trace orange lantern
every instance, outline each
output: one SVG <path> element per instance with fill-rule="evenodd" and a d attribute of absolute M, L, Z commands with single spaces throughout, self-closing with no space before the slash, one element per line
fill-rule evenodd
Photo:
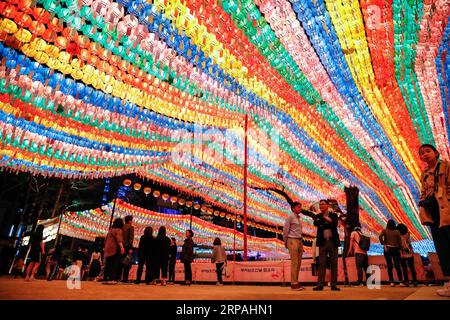
<path fill-rule="evenodd" d="M 195 210 L 199 210 L 201 206 L 199 205 L 201 204 L 195 204 L 194 207 Z"/>
<path fill-rule="evenodd" d="M 129 179 L 126 179 L 123 181 L 123 185 L 127 186 L 128 188 L 132 183 L 133 182 Z"/>
<path fill-rule="evenodd" d="M 187 201 L 186 204 L 187 209 L 188 208 L 192 207 L 193 203 L 192 201 Z"/>
<path fill-rule="evenodd" d="M 156 198 L 160 196 L 160 192 L 157 190 L 156 189 L 153 193 L 153 196 Z"/>
<path fill-rule="evenodd" d="M 149 187 L 145 187 L 144 190 L 143 190 L 146 195 L 146 196 L 151 193 L 151 188 Z"/>
<path fill-rule="evenodd" d="M 166 201 L 171 197 L 169 195 L 165 193 L 165 194 L 162 195 L 162 199 L 165 201 Z"/>
<path fill-rule="evenodd" d="M 135 189 L 133 190 L 139 191 L 141 188 L 141 184 L 137 183 L 135 183 L 133 187 Z"/>
<path fill-rule="evenodd" d="M 180 206 L 184 206 L 186 204 L 186 200 L 184 199 L 180 199 L 179 198 L 178 203 Z"/>
<path fill-rule="evenodd" d="M 178 198 L 176 196 L 172 196 L 170 199 L 170 201 L 173 205 L 174 204 L 177 202 Z"/>

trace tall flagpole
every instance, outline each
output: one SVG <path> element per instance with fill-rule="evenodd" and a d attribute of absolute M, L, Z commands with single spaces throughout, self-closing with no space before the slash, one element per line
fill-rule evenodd
<path fill-rule="evenodd" d="M 245 118 L 245 139 L 244 146 L 245 150 L 244 165 L 244 200 L 243 198 L 244 206 L 244 215 L 243 219 L 244 227 L 244 261 L 248 261 L 247 248 L 247 184 L 248 162 L 248 133 L 247 135 L 248 129 L 248 116 L 246 113 Z"/>

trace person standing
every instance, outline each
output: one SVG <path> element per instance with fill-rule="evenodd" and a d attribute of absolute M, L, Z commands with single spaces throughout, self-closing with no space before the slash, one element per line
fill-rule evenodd
<path fill-rule="evenodd" d="M 283 238 L 285 245 L 289 252 L 291 260 L 291 290 L 304 290 L 304 288 L 300 285 L 298 280 L 302 259 L 303 252 L 302 231 L 302 223 L 299 215 L 300 215 L 302 209 L 302 205 L 298 202 L 294 202 L 291 207 L 292 214 L 287 217 L 283 229 Z"/>
<path fill-rule="evenodd" d="M 400 255 L 401 267 L 403 272 L 404 284 L 405 286 L 409 286 L 408 265 L 411 272 L 412 278 L 412 284 L 417 288 L 417 280 L 415 268 L 414 263 L 414 253 L 410 237 L 409 231 L 406 225 L 402 224 L 398 224 L 397 228 L 401 235 L 401 246 Z"/>
<path fill-rule="evenodd" d="M 112 226 L 107 235 L 105 240 L 104 253 L 105 264 L 104 275 L 104 279 L 103 284 L 117 284 L 120 277 L 120 264 L 122 255 L 124 255 L 125 251 L 123 244 L 123 239 L 122 230 L 124 223 L 121 218 L 114 219 L 114 221 Z"/>
<path fill-rule="evenodd" d="M 319 204 L 320 212 L 315 219 L 314 224 L 317 228 L 317 246 L 319 246 L 319 260 L 318 281 L 318 285 L 312 289 L 319 292 L 324 289 L 327 260 L 327 254 L 330 258 L 331 278 L 331 290 L 336 291 L 341 291 L 337 286 L 338 266 L 338 248 L 340 244 L 338 230 L 337 232 L 338 221 L 338 217 L 336 213 L 329 211 L 329 203 L 327 199 L 322 199 Z"/>
<path fill-rule="evenodd" d="M 93 252 L 92 251 L 91 258 L 89 264 L 89 278 L 91 281 L 95 279 L 100 273 L 102 265 L 102 259 L 101 255 L 100 250 L 96 247 Z"/>
<path fill-rule="evenodd" d="M 174 284 L 175 282 L 175 270 L 177 254 L 177 250 L 176 239 L 172 237 L 171 240 L 169 251 L 169 277 L 168 284 Z"/>
<path fill-rule="evenodd" d="M 142 278 L 142 274 L 144 265 L 146 266 L 145 282 L 148 286 L 153 279 L 152 259 L 155 239 L 153 236 L 153 228 L 149 226 L 145 228 L 144 233 L 140 238 L 138 249 L 138 266 L 136 279 L 134 284 L 140 284 Z"/>
<path fill-rule="evenodd" d="M 194 258 L 194 247 L 193 234 L 192 230 L 187 230 L 185 234 L 186 238 L 182 247 L 181 260 L 182 261 L 184 265 L 185 277 L 185 285 L 191 285 L 192 279 L 192 274 L 191 263 L 193 262 Z"/>
<path fill-rule="evenodd" d="M 221 242 L 220 238 L 215 238 L 214 242 L 213 243 L 213 251 L 211 261 L 211 262 L 216 264 L 217 281 L 216 285 L 223 285 L 223 281 L 222 276 L 223 269 L 227 261 L 227 256 L 224 248 L 221 244 Z"/>
<path fill-rule="evenodd" d="M 128 276 L 129 278 L 129 272 L 131 268 L 132 264 L 127 257 L 129 255 L 133 253 L 134 232 L 133 219 L 132 215 L 125 216 L 125 224 L 122 229 L 123 235 L 123 245 L 125 249 L 125 253 L 122 257 L 123 260 L 130 263 L 121 263 L 122 277 L 122 283 L 129 283 Z"/>
<path fill-rule="evenodd" d="M 34 233 L 30 237 L 30 250 L 29 254 L 30 258 L 30 262 L 27 268 L 26 276 L 25 281 L 30 281 L 35 280 L 35 276 L 37 272 L 40 265 L 42 256 L 45 252 L 43 240 L 43 236 L 44 226 L 42 225 L 38 225 Z"/>
<path fill-rule="evenodd" d="M 51 249 L 50 252 L 50 256 L 47 262 L 46 267 L 47 280 L 49 281 L 53 280 L 59 269 L 60 264 L 62 256 L 62 249 L 61 239 L 58 239 L 55 246 L 52 251 Z"/>
<path fill-rule="evenodd" d="M 78 251 L 73 252 L 72 258 L 73 262 L 73 264 L 79 267 L 80 268 L 80 272 L 83 268 L 83 262 L 85 258 L 85 253 L 82 246 L 80 245 L 77 250 Z"/>
<path fill-rule="evenodd" d="M 156 276 L 158 280 L 161 273 L 161 285 L 165 287 L 167 280 L 167 272 L 169 259 L 170 243 L 171 243 L 170 238 L 168 238 L 166 234 L 166 230 L 165 226 L 160 226 L 156 239 L 156 255 L 158 256 Z"/>
<path fill-rule="evenodd" d="M 450 164 L 448 160 L 439 160 L 440 154 L 434 146 L 429 144 L 423 144 L 419 149 L 419 158 L 428 165 L 423 171 L 421 177 L 421 195 L 419 205 L 419 217 L 423 225 L 429 226 L 440 263 L 444 275 L 449 280 L 450 274 L 450 183 L 449 179 L 450 173 Z M 437 293 L 442 296 L 450 297 L 450 281 L 444 285 L 444 289 L 437 290 Z"/>
<path fill-rule="evenodd" d="M 367 251 L 361 248 L 359 243 L 360 243 L 362 233 L 361 229 L 358 225 L 351 234 L 350 239 L 348 255 L 346 256 L 352 256 L 354 253 L 357 271 L 357 275 L 358 279 L 355 287 L 364 286 L 363 277 L 363 273 L 366 277 L 366 282 L 369 277 L 367 273 L 368 263 L 368 258 Z"/>
<path fill-rule="evenodd" d="M 392 287 L 396 286 L 395 285 L 393 274 L 393 267 L 395 267 L 399 281 L 399 282 L 403 282 L 401 269 L 400 264 L 400 254 L 401 242 L 402 242 L 400 233 L 397 229 L 395 222 L 392 220 L 388 220 L 386 228 L 381 233 L 379 237 L 380 242 L 384 247 L 384 254 L 386 261 L 388 269 L 389 280 Z"/>

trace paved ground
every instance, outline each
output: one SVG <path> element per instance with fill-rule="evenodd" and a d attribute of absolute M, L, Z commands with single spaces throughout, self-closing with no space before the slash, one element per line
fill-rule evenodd
<path fill-rule="evenodd" d="M 66 285 L 66 281 L 58 280 L 50 282 L 43 280 L 36 280 L 32 282 L 26 282 L 22 279 L 14 279 L 3 276 L 0 280 L 0 300 L 39 300 L 43 299 L 54 300 L 164 300 L 300 300 L 431 300 L 450 300 L 450 298 L 444 298 L 439 296 L 434 292 L 441 287 L 427 287 L 409 288 L 382 286 L 381 290 L 371 290 L 364 288 L 341 287 L 342 291 L 333 293 L 328 287 L 322 292 L 314 292 L 311 287 L 306 287 L 305 291 L 292 291 L 290 287 L 251 285 L 230 285 L 220 286 L 195 284 L 189 287 L 178 285 L 167 286 L 127 285 L 105 285 L 95 282 L 82 282 L 79 290 L 69 290 Z"/>

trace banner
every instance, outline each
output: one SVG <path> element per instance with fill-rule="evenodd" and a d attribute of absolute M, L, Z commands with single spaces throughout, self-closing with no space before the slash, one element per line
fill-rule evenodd
<path fill-rule="evenodd" d="M 313 265 L 314 259 L 303 259 L 302 262 L 299 274 L 299 283 L 317 283 L 318 279 L 317 268 L 314 276 L 313 273 Z M 291 282 L 291 263 L 288 259 L 284 263 L 284 268 L 285 282 Z M 338 282 L 344 282 L 345 278 L 344 270 L 342 260 L 340 257 L 338 260 Z M 326 269 L 325 281 L 331 281 L 331 274 L 330 269 Z"/>
<path fill-rule="evenodd" d="M 381 281 L 389 281 L 387 265 L 384 255 L 378 256 L 369 256 L 368 261 L 368 265 L 376 265 L 380 268 L 381 274 Z M 357 282 L 357 270 L 356 266 L 355 257 L 346 257 L 346 263 L 349 282 Z M 419 254 L 414 254 L 414 265 L 416 272 L 417 280 L 422 281 L 426 280 L 425 270 L 423 266 L 422 260 Z M 394 267 L 393 271 L 394 279 L 398 279 L 396 271 Z M 412 276 L 410 271 L 408 267 L 408 272 L 409 280 L 412 280 Z"/>
<path fill-rule="evenodd" d="M 177 263 L 175 267 L 175 281 L 184 281 L 184 267 L 182 263 Z M 137 273 L 138 265 L 133 265 L 130 270 L 129 275 L 129 279 L 132 280 L 136 280 L 137 276 Z M 141 278 L 141 281 L 145 281 L 146 267 L 147 266 L 144 266 Z M 194 274 L 194 269 L 193 271 L 193 276 Z M 169 271 L 168 274 L 169 276 Z"/>
<path fill-rule="evenodd" d="M 291 279 L 291 264 L 290 260 L 282 260 L 280 261 L 264 261 L 236 262 L 230 261 L 227 263 L 226 272 L 223 276 L 223 282 L 233 282 L 290 283 Z M 193 277 L 193 281 L 204 282 L 217 282 L 217 277 L 215 264 L 211 263 L 196 262 L 191 264 Z M 313 276 L 313 259 L 309 258 L 302 260 L 299 276 L 299 282 L 304 283 L 317 283 L 317 274 Z M 375 265 L 379 266 L 381 273 L 381 281 L 389 281 L 386 262 L 384 256 L 369 256 L 369 265 Z M 350 257 L 346 259 L 348 277 L 350 282 L 357 282 L 357 271 L 354 257 Z M 414 262 L 418 281 L 422 281 L 426 280 L 425 270 L 419 254 L 414 254 Z M 429 253 L 430 259 L 437 280 L 444 280 L 436 253 Z M 184 281 L 184 265 L 178 261 L 175 268 L 175 281 Z M 338 258 L 338 282 L 344 283 L 345 279 L 342 257 Z M 136 277 L 137 265 L 133 265 L 130 271 L 129 278 L 134 280 Z M 326 273 L 325 281 L 330 281 L 331 277 L 330 269 L 327 268 Z M 394 279 L 397 279 L 396 271 L 394 270 Z M 144 280 L 145 274 L 145 266 L 142 277 Z M 408 270 L 410 279 L 413 280 Z"/>
<path fill-rule="evenodd" d="M 192 266 L 193 277 L 193 281 L 206 282 L 217 282 L 216 265 L 212 263 L 193 263 Z M 226 272 L 222 272 L 222 276 L 223 282 L 229 282 L 233 281 L 234 273 L 234 267 L 232 262 L 228 262 L 225 268 Z M 184 277 L 184 272 L 183 275 Z"/>
<path fill-rule="evenodd" d="M 437 253 L 431 252 L 429 252 L 428 255 L 433 273 L 434 275 L 434 279 L 437 280 L 442 281 L 446 281 L 447 279 L 444 275 L 441 267 L 439 259 Z"/>
<path fill-rule="evenodd" d="M 234 281 L 239 282 L 275 282 L 279 283 L 284 282 L 284 261 L 256 261 L 252 262 L 234 262 Z"/>

